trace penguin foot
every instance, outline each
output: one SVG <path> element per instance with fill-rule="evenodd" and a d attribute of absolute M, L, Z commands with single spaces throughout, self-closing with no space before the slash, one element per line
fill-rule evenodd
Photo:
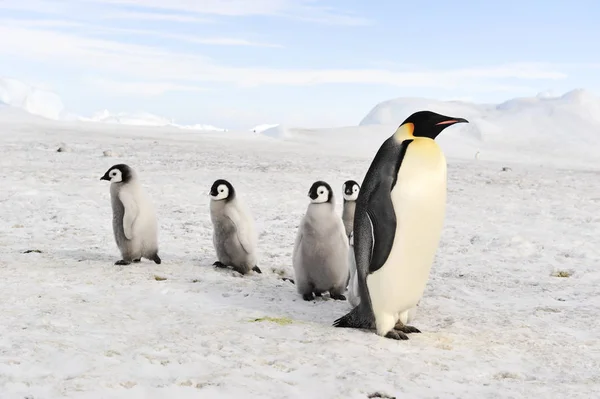
<path fill-rule="evenodd" d="M 257 266 L 254 266 L 252 269 L 253 271 L 257 273 L 262 274 L 262 273 L 261 269 Z"/>
<path fill-rule="evenodd" d="M 307 301 L 311 301 L 315 299 L 312 292 L 311 293 L 303 294 L 303 300 Z"/>
<path fill-rule="evenodd" d="M 213 263 L 213 266 L 220 268 L 228 268 L 226 267 L 228 266 L 223 263 L 219 261 L 217 261 Z"/>
<path fill-rule="evenodd" d="M 122 259 L 115 262 L 115 265 L 130 265 L 131 263 L 132 262 L 128 261 Z"/>
<path fill-rule="evenodd" d="M 282 280 L 284 281 L 288 281 L 292 283 L 292 284 L 296 284 L 295 283 L 294 279 L 289 278 L 285 277 L 283 277 Z"/>
<path fill-rule="evenodd" d="M 316 292 L 314 293 L 315 297 L 322 297 L 322 293 L 319 292 L 319 293 Z"/>
<path fill-rule="evenodd" d="M 395 325 L 394 330 L 397 331 L 407 334 L 414 333 L 421 333 L 421 331 L 415 327 L 407 325 L 402 324 L 404 323 L 399 322 Z"/>
<path fill-rule="evenodd" d="M 134 258 L 133 263 L 137 263 L 141 262 L 141 258 L 137 258 L 139 259 L 135 259 Z"/>
<path fill-rule="evenodd" d="M 330 293 L 330 295 L 331 299 L 338 300 L 347 300 L 347 299 L 344 295 L 340 294 L 338 294 Z"/>
<path fill-rule="evenodd" d="M 400 331 L 395 330 L 391 330 L 385 335 L 385 339 L 386 338 L 397 340 L 407 340 L 409 339 L 407 335 Z"/>
<path fill-rule="evenodd" d="M 157 253 L 152 259 L 156 264 L 161 264 L 161 259 L 158 255 Z"/>

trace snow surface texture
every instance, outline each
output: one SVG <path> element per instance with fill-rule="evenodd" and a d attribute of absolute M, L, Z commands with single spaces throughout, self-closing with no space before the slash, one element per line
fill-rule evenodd
<path fill-rule="evenodd" d="M 347 178 L 361 181 L 373 155 L 368 148 L 353 156 L 328 141 L 291 142 L 248 135 L 209 133 L 190 135 L 171 128 L 118 127 L 108 130 L 94 124 L 53 122 L 0 110 L 0 247 L 0 267 L 3 283 L 0 292 L 0 399 L 9 398 L 287 398 L 364 398 L 377 392 L 399 398 L 595 398 L 600 388 L 599 270 L 600 172 L 595 164 L 584 170 L 450 158 L 447 221 L 430 281 L 413 323 L 424 332 L 399 343 L 364 331 L 332 328 L 331 323 L 349 310 L 349 303 L 324 299 L 306 303 L 281 276 L 292 277 L 291 254 L 297 227 L 308 204 L 307 190 L 316 179 L 325 179 L 335 190 L 341 215 L 341 185 Z M 123 268 L 112 264 L 120 257 L 112 236 L 109 185 L 99 179 L 109 166 L 122 161 L 134 167 L 158 211 L 161 266 L 147 261 Z M 249 206 L 258 225 L 261 273 L 242 277 L 232 271 L 212 268 L 215 256 L 211 241 L 208 189 L 216 178 L 229 178 Z M 335 133 L 349 142 L 361 142 L 365 127 Z M 71 152 L 55 152 L 64 143 Z M 103 157 L 105 150 L 114 151 L 114 158 Z"/>

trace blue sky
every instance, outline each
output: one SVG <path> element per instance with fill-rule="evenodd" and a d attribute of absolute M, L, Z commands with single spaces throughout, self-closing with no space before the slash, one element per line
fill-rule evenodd
<path fill-rule="evenodd" d="M 391 98 L 410 96 L 490 102 L 552 90 L 556 95 L 578 87 L 600 94 L 600 23 L 600 1 L 582 0 L 571 2 L 556 0 L 504 1 L 455 0 L 451 1 L 265 0 L 7 0 L 0 2 L 0 76 L 15 78 L 58 92 L 69 111 L 86 116 L 105 108 L 112 112 L 148 112 L 175 119 L 179 123 L 201 123 L 236 129 L 263 123 L 280 123 L 308 127 L 354 125 L 377 103 Z"/>

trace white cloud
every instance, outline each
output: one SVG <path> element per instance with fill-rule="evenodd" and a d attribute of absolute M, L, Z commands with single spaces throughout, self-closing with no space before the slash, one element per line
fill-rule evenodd
<path fill-rule="evenodd" d="M 62 28 L 66 27 L 75 28 L 82 28 L 85 34 L 98 33 L 106 35 L 114 34 L 141 35 L 152 36 L 171 39 L 184 42 L 209 45 L 228 46 L 242 46 L 261 47 L 282 48 L 283 46 L 279 44 L 260 42 L 237 38 L 217 37 L 203 37 L 190 35 L 174 34 L 168 32 L 156 30 L 119 28 L 100 26 L 78 22 L 59 20 L 14 19 L 0 19 L 0 24 L 6 27 L 10 26 L 20 28 L 26 27 L 33 28 Z"/>
<path fill-rule="evenodd" d="M 130 5 L 152 9 L 190 12 L 200 14 L 206 14 L 230 16 L 259 15 L 275 15 L 290 8 L 294 8 L 295 3 L 304 3 L 304 0 L 253 0 L 251 1 L 245 0 L 146 0 L 83 0 L 92 3 L 116 5 Z"/>
<path fill-rule="evenodd" d="M 163 13 L 133 12 L 127 12 L 124 11 L 120 12 L 110 12 L 100 16 L 100 18 L 107 19 L 121 19 L 125 20 L 129 19 L 151 21 L 166 21 L 190 23 L 200 23 L 204 24 L 213 23 L 214 21 L 210 19 L 187 15 Z"/>
<path fill-rule="evenodd" d="M 119 81 L 102 78 L 86 78 L 85 81 L 90 85 L 101 91 L 116 95 L 132 95 L 157 96 L 171 91 L 188 92 L 193 92 L 206 91 L 205 88 L 189 85 L 178 84 L 166 82 L 147 82 L 125 81 Z"/>
<path fill-rule="evenodd" d="M 94 27 L 88 27 L 87 31 L 95 31 L 107 33 L 120 33 L 155 36 L 165 38 L 191 43 L 226 46 L 243 46 L 264 47 L 281 48 L 284 46 L 277 44 L 251 41 L 244 39 L 220 37 L 201 37 L 189 35 L 175 34 L 159 31 L 136 29 L 116 28 Z"/>
<path fill-rule="evenodd" d="M 78 12 L 92 12 L 96 16 L 102 18 L 125 18 L 151 20 L 166 20 L 186 22 L 207 22 L 202 16 L 209 15 L 227 17 L 256 16 L 263 16 L 280 17 L 330 25 L 339 25 L 356 26 L 367 25 L 372 22 L 360 16 L 348 14 L 328 6 L 319 5 L 323 0 L 54 0 L 50 1 L 38 0 L 9 0 L 0 2 L 0 8 L 33 11 L 38 13 L 61 14 L 65 13 L 69 15 Z M 135 12 L 123 11 L 123 7 L 139 6 L 144 12 Z"/>
<path fill-rule="evenodd" d="M 305 85 L 329 83 L 348 83 L 381 84 L 403 87 L 423 87 L 448 89 L 461 88 L 475 91 L 490 90 L 513 90 L 515 85 L 505 85 L 498 79 L 521 79 L 526 80 L 567 78 L 566 74 L 556 69 L 551 65 L 530 63 L 510 64 L 499 66 L 443 70 L 392 71 L 383 69 L 291 69 L 249 68 L 220 65 L 210 59 L 193 54 L 173 52 L 154 47 L 120 43 L 112 40 L 84 38 L 71 34 L 42 29 L 30 29 L 4 25 L 0 25 L 0 54 L 9 54 L 38 61 L 53 62 L 62 66 L 69 65 L 85 67 L 96 73 L 115 73 L 149 81 L 174 82 L 198 82 L 227 83 L 246 87 L 271 84 L 286 85 Z"/>
<path fill-rule="evenodd" d="M 33 11 L 38 13 L 57 14 L 64 12 L 67 5 L 65 1 L 57 0 L 50 2 L 46 0 L 8 0 L 4 1 L 0 1 L 0 9 L 5 9 L 21 11 Z"/>

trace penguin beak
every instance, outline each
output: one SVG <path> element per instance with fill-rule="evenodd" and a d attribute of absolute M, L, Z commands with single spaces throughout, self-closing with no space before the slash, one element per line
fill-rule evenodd
<path fill-rule="evenodd" d="M 452 118 L 436 123 L 436 125 L 452 125 L 458 123 L 469 123 L 466 119 L 462 118 Z"/>
<path fill-rule="evenodd" d="M 99 179 L 101 180 L 105 180 L 110 181 L 110 176 L 109 178 L 108 173 L 106 173 Z"/>

